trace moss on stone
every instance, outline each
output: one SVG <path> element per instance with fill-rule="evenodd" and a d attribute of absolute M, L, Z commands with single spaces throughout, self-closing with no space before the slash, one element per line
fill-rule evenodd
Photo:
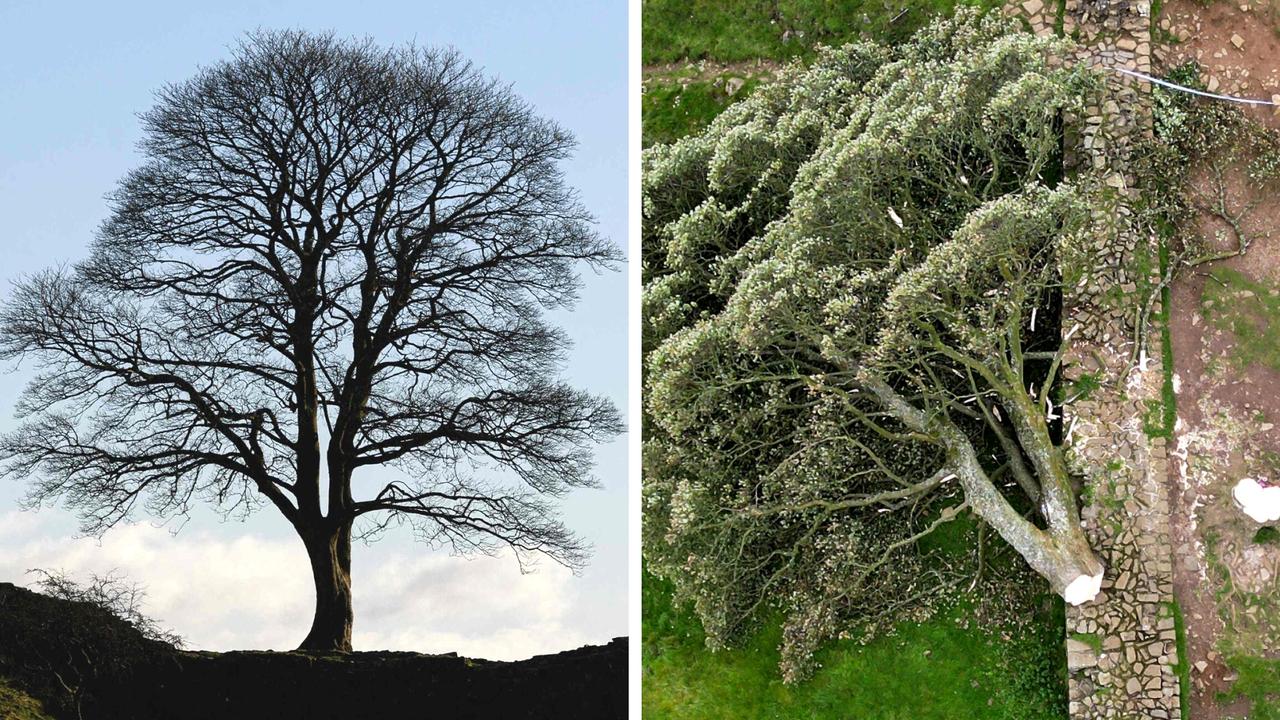
<path fill-rule="evenodd" d="M 1265 526 L 1260 528 L 1255 534 L 1253 538 L 1254 543 L 1261 544 L 1280 544 L 1280 529 L 1274 526 Z"/>
<path fill-rule="evenodd" d="M 1100 636 L 1095 633 L 1070 632 L 1070 638 L 1088 645 L 1095 653 L 1101 653 L 1102 649 L 1102 641 Z"/>

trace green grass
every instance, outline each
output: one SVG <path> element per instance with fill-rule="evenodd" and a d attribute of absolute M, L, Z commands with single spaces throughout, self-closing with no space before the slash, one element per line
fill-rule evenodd
<path fill-rule="evenodd" d="M 1238 271 L 1226 268 L 1219 268 L 1212 271 L 1201 297 L 1201 309 L 1207 321 L 1215 327 L 1233 333 L 1231 362 L 1238 369 L 1257 364 L 1280 372 L 1280 289 L 1257 281 Z"/>
<path fill-rule="evenodd" d="M 642 7 L 642 60 L 644 64 L 676 62 L 686 59 L 710 59 L 722 62 L 737 62 L 762 58 L 775 60 L 810 56 L 816 44 L 836 45 L 864 37 L 886 42 L 900 42 L 934 16 L 948 13 L 959 3 L 991 8 L 1001 4 L 992 0 L 849 0 L 842 2 L 830 0 L 736 0 L 644 0 Z"/>
<path fill-rule="evenodd" d="M 1182 718 L 1189 718 L 1189 696 L 1191 684 L 1190 673 L 1190 665 L 1187 647 L 1187 640 L 1184 615 L 1178 602 L 1174 600 L 1167 605 L 1174 620 L 1175 625 L 1177 660 L 1174 669 L 1179 678 L 1179 699 Z"/>
<path fill-rule="evenodd" d="M 1229 664 L 1239 673 L 1239 677 L 1228 692 L 1219 694 L 1219 700 L 1228 702 L 1247 697 L 1251 705 L 1249 720 L 1280 720 L 1280 660 L 1241 656 L 1229 658 Z"/>
<path fill-rule="evenodd" d="M 45 713 L 42 703 L 12 685 L 4 678 L 0 677 L 0 717 L 4 720 L 52 720 L 50 716 Z"/>
<path fill-rule="evenodd" d="M 1159 399 L 1148 399 L 1143 401 L 1146 407 L 1143 413 L 1143 431 L 1149 437 L 1154 438 L 1158 437 L 1171 438 L 1172 434 L 1165 424 L 1165 409 L 1167 405 L 1163 398 Z"/>
<path fill-rule="evenodd" d="M 1170 315 L 1171 295 L 1169 286 L 1165 284 L 1160 289 L 1160 311 L 1152 316 L 1152 320 L 1158 327 L 1163 376 L 1160 399 L 1156 400 L 1147 400 L 1143 420 L 1145 434 L 1151 437 L 1162 437 L 1172 441 L 1177 420 L 1176 395 L 1173 382 L 1174 364 L 1170 326 Z M 1167 274 L 1170 259 L 1167 245 L 1174 229 L 1170 226 L 1160 228 L 1158 255 L 1158 267 L 1161 278 Z M 1150 278 L 1150 269 L 1142 263 L 1140 278 Z M 1143 294 L 1150 292 L 1144 288 Z"/>
<path fill-rule="evenodd" d="M 1161 287 L 1161 310 L 1159 317 L 1161 332 L 1161 348 L 1163 379 L 1162 387 L 1163 437 L 1172 441 L 1177 421 L 1177 403 L 1173 380 L 1175 364 L 1173 353 L 1170 325 L 1171 295 L 1170 285 L 1166 284 Z M 1167 275 L 1170 261 L 1168 243 L 1171 233 L 1161 232 L 1159 242 L 1159 267 L 1162 278 Z"/>
<path fill-rule="evenodd" d="M 1273 526 L 1265 526 L 1258 529 L 1253 538 L 1253 542 L 1259 544 L 1280 544 L 1280 530 Z"/>
<path fill-rule="evenodd" d="M 643 716 L 660 720 L 803 718 L 818 720 L 829 718 L 932 719 L 968 717 L 1019 720 L 1060 720 L 1066 716 L 1065 659 L 1061 633 L 1063 609 L 1059 600 L 1033 610 L 1039 622 L 1002 635 L 962 622 L 969 611 L 960 607 L 924 623 L 901 623 L 893 634 L 880 637 L 865 646 L 849 641 L 836 641 L 817 655 L 821 667 L 811 679 L 792 687 L 783 684 L 778 671 L 780 623 L 771 621 L 739 647 L 713 654 L 704 648 L 701 626 L 689 610 L 672 607 L 669 584 L 646 575 L 643 584 Z"/>
<path fill-rule="evenodd" d="M 755 79 L 747 79 L 741 89 L 731 96 L 727 94 L 723 82 L 718 85 L 710 81 L 648 83 L 642 98 L 643 144 L 647 146 L 656 143 L 668 143 L 702 129 L 727 106 L 748 96 L 757 83 Z"/>
<path fill-rule="evenodd" d="M 1101 387 L 1100 373 L 1083 373 L 1073 382 L 1065 386 L 1064 391 L 1065 398 L 1073 402 L 1087 399 Z"/>
<path fill-rule="evenodd" d="M 1096 653 L 1101 653 L 1102 649 L 1102 639 L 1095 633 L 1090 633 L 1072 632 L 1070 635 L 1071 639 L 1081 642 L 1089 646 Z"/>
<path fill-rule="evenodd" d="M 845 3 L 828 0 L 781 0 L 775 3 L 758 0 L 715 1 L 644 0 L 642 16 L 643 62 L 647 65 L 707 59 L 715 62 L 736 63 L 760 60 L 782 61 L 795 57 L 810 58 L 818 44 L 836 45 L 863 37 L 889 43 L 901 42 L 932 18 L 952 12 L 957 5 L 972 5 L 990 9 L 1002 5 L 996 0 L 854 0 Z M 647 76 L 642 101 L 643 146 L 671 142 L 702 129 L 725 107 L 745 97 L 770 74 L 766 68 L 763 77 L 745 77 L 745 84 L 731 96 L 724 90 L 724 82 L 735 75 L 733 71 L 710 78 L 678 69 Z"/>

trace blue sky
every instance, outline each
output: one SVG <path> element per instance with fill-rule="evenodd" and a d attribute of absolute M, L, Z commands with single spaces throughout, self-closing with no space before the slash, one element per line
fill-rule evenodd
<path fill-rule="evenodd" d="M 56 3 L 6 0 L 0 12 L 0 172 L 0 292 L 7 293 L 14 277 L 82 257 L 106 210 L 103 197 L 126 171 L 140 163 L 136 114 L 147 109 L 160 86 L 189 78 L 198 66 L 226 58 L 230 46 L 252 29 L 299 28 L 372 38 L 380 44 L 451 45 L 577 136 L 580 150 L 564 170 L 605 233 L 625 249 L 627 197 L 627 10 L 625 1 L 603 2 L 261 2 L 175 3 L 168 2 Z M 596 546 L 592 564 L 577 578 L 546 562 L 535 574 L 521 576 L 512 558 L 456 559 L 414 544 L 407 531 L 354 550 L 357 649 L 407 649 L 512 659 L 627 634 L 626 440 L 621 438 L 599 450 L 597 471 L 606 489 L 573 493 L 564 504 L 566 522 Z M 0 581 L 24 582 L 24 569 L 59 567 L 76 574 L 119 568 L 149 588 L 148 610 L 199 648 L 291 648 L 304 636 L 311 618 L 310 583 L 301 546 L 280 518 L 265 510 L 247 522 L 221 523 L 212 513 L 198 513 L 177 533 L 148 521 L 111 531 L 102 541 L 74 538 L 74 520 L 58 507 L 27 514 L 16 510 L 22 483 L 0 483 Z M 576 342 L 565 375 L 578 386 L 611 396 L 626 412 L 626 273 L 588 276 L 578 309 L 555 317 Z M 0 377 L 0 431 L 14 427 L 12 405 L 27 376 L 21 368 Z"/>

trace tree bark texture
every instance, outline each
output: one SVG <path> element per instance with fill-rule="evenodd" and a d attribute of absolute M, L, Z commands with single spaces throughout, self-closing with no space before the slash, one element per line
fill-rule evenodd
<path fill-rule="evenodd" d="M 329 652 L 350 652 L 352 647 L 353 612 L 351 578 L 351 524 L 345 523 L 335 528 L 320 528 L 313 531 L 303 531 L 303 538 L 308 554 L 313 575 L 316 599 L 315 612 L 310 630 L 300 646 L 299 650 Z"/>

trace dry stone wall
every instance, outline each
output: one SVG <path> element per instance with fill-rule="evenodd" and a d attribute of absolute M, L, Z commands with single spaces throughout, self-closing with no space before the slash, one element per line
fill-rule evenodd
<path fill-rule="evenodd" d="M 1140 194 L 1132 164 L 1136 144 L 1151 133 L 1149 90 L 1141 81 L 1115 71 L 1117 67 L 1147 73 L 1151 70 L 1150 0 L 1067 0 L 1060 6 L 1031 0 L 1007 6 L 1041 35 L 1057 27 L 1080 44 L 1076 61 L 1101 69 L 1106 89 L 1082 117 L 1067 117 L 1065 153 L 1068 169 L 1089 169 L 1099 174 L 1109 189 L 1108 202 L 1095 208 L 1098 231 L 1086 251 L 1088 270 L 1079 285 L 1065 291 L 1063 331 L 1072 333 L 1064 374 L 1069 394 L 1077 395 L 1063 411 L 1069 464 L 1085 483 L 1082 520 L 1092 544 L 1106 568 L 1102 591 L 1091 603 L 1068 607 L 1065 637 L 1069 671 L 1070 714 L 1073 720 L 1124 718 L 1181 719 L 1166 487 L 1167 448 L 1160 431 L 1163 372 L 1160 354 L 1134 351 L 1141 335 L 1158 337 L 1146 318 L 1159 316 L 1159 297 L 1149 297 L 1159 275 L 1157 237 L 1136 229 L 1132 209 Z M 1140 311 L 1151 300 L 1148 314 Z"/>
<path fill-rule="evenodd" d="M 1180 719 L 1177 641 L 1174 614 L 1167 494 L 1163 481 L 1168 463 L 1164 437 L 1148 437 L 1151 404 L 1160 394 L 1161 372 L 1158 359 L 1150 361 L 1145 368 L 1129 366 L 1130 355 L 1113 347 L 1079 344 L 1068 382 L 1087 373 L 1103 379 L 1104 384 L 1087 399 L 1075 401 L 1064 415 L 1070 429 L 1069 458 L 1073 471 L 1085 477 L 1087 503 L 1081 515 L 1091 542 L 1106 568 L 1102 591 L 1092 602 L 1068 608 L 1066 628 L 1071 718 L 1076 719 L 1111 718 L 1153 718 L 1172 720 Z"/>

